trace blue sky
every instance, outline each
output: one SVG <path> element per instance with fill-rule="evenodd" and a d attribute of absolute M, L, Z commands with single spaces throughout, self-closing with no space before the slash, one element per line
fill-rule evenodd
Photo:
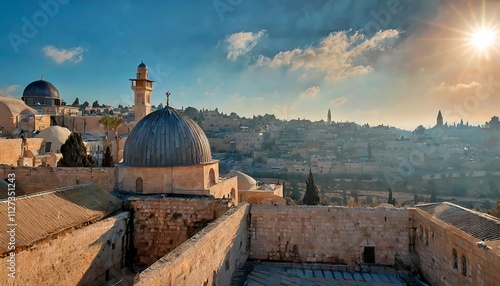
<path fill-rule="evenodd" d="M 477 73 L 478 56 L 463 45 L 465 35 L 459 31 L 469 31 L 477 22 L 470 15 L 476 15 L 481 1 L 472 1 L 468 7 L 464 1 L 420 1 L 404 0 L 364 1 L 360 0 L 316 1 L 281 0 L 271 1 L 229 0 L 201 1 L 96 1 L 42 0 L 38 1 L 1 1 L 0 52 L 0 93 L 21 98 L 23 88 L 42 74 L 59 89 L 61 97 L 70 104 L 76 98 L 113 105 L 134 103 L 128 79 L 134 77 L 137 65 L 143 60 L 148 65 L 150 76 L 156 82 L 151 104 L 165 102 L 165 91 L 171 91 L 171 104 L 176 107 L 216 108 L 227 113 L 234 111 L 241 115 L 273 113 L 281 119 L 307 118 L 314 120 L 325 119 L 329 107 L 334 121 L 346 120 L 374 125 L 383 123 L 406 128 L 414 128 L 421 123 L 426 126 L 434 123 L 438 108 L 451 122 L 460 118 L 479 124 L 489 119 L 495 112 L 496 97 L 473 95 L 481 81 Z M 489 12 L 498 9 L 492 3 L 486 3 Z M 495 87 L 490 89 L 491 96 L 497 94 Z"/>

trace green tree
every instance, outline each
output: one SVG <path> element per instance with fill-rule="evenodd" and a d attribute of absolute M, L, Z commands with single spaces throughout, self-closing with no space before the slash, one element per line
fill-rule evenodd
<path fill-rule="evenodd" d="M 79 107 L 80 106 L 79 99 L 78 97 L 77 97 L 74 102 L 73 102 L 71 106 L 75 107 Z"/>
<path fill-rule="evenodd" d="M 430 195 L 431 193 L 430 202 L 432 203 L 436 202 L 437 196 L 437 191 L 435 182 L 433 180 L 429 180 L 427 186 L 427 191 Z"/>
<path fill-rule="evenodd" d="M 420 200 L 420 196 L 416 193 L 414 195 L 414 204 L 417 205 L 418 204 Z"/>
<path fill-rule="evenodd" d="M 119 144 L 119 143 L 121 139 L 119 136 L 118 131 L 117 129 L 125 122 L 123 118 L 116 116 L 111 116 L 107 115 L 102 117 L 99 121 L 99 123 L 103 125 L 105 130 L 106 139 L 109 139 L 109 130 L 113 130 L 115 134 L 115 139 L 117 148 L 116 149 L 116 157 L 118 160 Z"/>
<path fill-rule="evenodd" d="M 193 119 L 199 115 L 199 111 L 196 108 L 192 107 L 188 107 L 184 110 L 184 114 L 190 118 Z"/>
<path fill-rule="evenodd" d="M 113 158 L 110 146 L 108 146 L 105 151 L 104 156 L 102 162 L 102 166 L 105 167 L 113 167 L 114 165 L 114 164 Z"/>
<path fill-rule="evenodd" d="M 425 130 L 426 130 L 424 126 L 423 125 L 419 125 L 413 132 L 413 134 L 420 135 L 418 136 L 423 136 L 425 134 Z"/>
<path fill-rule="evenodd" d="M 397 202 L 396 201 L 392 196 L 392 190 L 393 189 L 389 188 L 386 190 L 389 191 L 389 198 L 387 198 L 387 203 L 393 205 Z"/>
<path fill-rule="evenodd" d="M 83 143 L 82 137 L 80 133 L 71 133 L 67 140 L 61 147 L 61 152 L 63 156 L 59 161 L 57 165 L 64 167 L 89 167 L 92 165 L 92 161 L 89 155 L 87 155 L 87 150 Z"/>
<path fill-rule="evenodd" d="M 309 205 L 318 205 L 320 201 L 319 193 L 319 189 L 318 188 L 315 184 L 313 175 L 311 169 L 307 180 L 306 181 L 306 191 L 304 195 L 303 202 L 304 204 Z"/>

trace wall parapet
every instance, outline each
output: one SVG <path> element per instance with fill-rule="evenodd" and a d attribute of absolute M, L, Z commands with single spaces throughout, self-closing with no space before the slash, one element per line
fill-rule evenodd
<path fill-rule="evenodd" d="M 134 285 L 152 286 L 157 285 L 229 285 L 233 274 L 246 260 L 248 256 L 248 226 L 247 222 L 250 206 L 245 202 L 231 209 L 222 216 L 175 249 L 163 257 L 140 274 Z"/>
<path fill-rule="evenodd" d="M 268 206 L 252 204 L 251 210 L 250 241 L 250 259 L 299 262 L 344 263 L 354 266 L 358 262 L 374 263 L 390 265 L 394 264 L 396 253 L 406 263 L 410 264 L 409 249 L 409 227 L 408 210 L 404 209 L 388 208 L 357 208 L 322 206 Z"/>

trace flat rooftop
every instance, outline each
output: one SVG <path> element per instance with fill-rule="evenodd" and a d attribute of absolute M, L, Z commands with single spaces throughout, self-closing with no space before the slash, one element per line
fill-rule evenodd
<path fill-rule="evenodd" d="M 239 270 L 233 278 L 231 285 L 236 286 L 245 285 L 249 286 L 290 285 L 296 286 L 303 285 L 316 285 L 320 286 L 339 285 L 352 285 L 383 286 L 387 285 L 396 286 L 408 284 L 402 279 L 398 278 L 397 272 L 391 268 L 384 268 L 388 271 L 383 271 L 383 268 L 379 268 L 382 272 L 350 272 L 346 270 L 346 266 L 316 267 L 319 265 L 306 265 L 286 263 L 247 262 L 244 267 Z"/>

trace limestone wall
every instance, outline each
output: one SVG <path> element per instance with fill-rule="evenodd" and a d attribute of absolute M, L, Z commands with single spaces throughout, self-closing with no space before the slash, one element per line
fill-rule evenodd
<path fill-rule="evenodd" d="M 17 166 L 18 159 L 23 155 L 24 155 L 22 145 L 22 139 L 0 139 L 0 164 L 4 164 L 8 165 Z M 43 140 L 44 139 L 38 138 L 28 138 L 26 140 L 27 146 L 23 148 L 27 151 L 29 150 L 33 150 L 37 152 L 40 150 Z"/>
<path fill-rule="evenodd" d="M 7 257 L 2 259 L 2 265 L 0 269 L 1 285 L 37 285 L 41 286 L 64 285 L 99 285 L 99 281 L 105 280 L 105 273 L 109 268 L 109 278 L 119 276 L 123 255 L 123 239 L 126 233 L 126 224 L 129 213 L 123 212 L 117 215 L 95 223 L 83 228 L 62 234 L 58 237 L 51 240 L 34 246 L 28 250 L 22 251 L 15 255 L 15 278 L 8 278 Z"/>
<path fill-rule="evenodd" d="M 95 182 L 99 186 L 108 191 L 112 191 L 114 182 L 114 168 L 82 168 L 60 167 L 53 168 L 51 167 L 39 167 L 35 168 L 23 167 L 15 167 L 0 165 L 0 178 L 7 178 L 10 173 L 16 174 L 16 189 L 17 189 L 27 194 L 64 187 L 91 182 Z"/>
<path fill-rule="evenodd" d="M 419 264 L 420 270 L 424 277 L 433 285 L 500 285 L 500 259 L 497 249 L 495 254 L 495 249 L 487 251 L 483 248 L 477 247 L 476 243 L 478 240 L 460 230 L 433 217 L 429 214 L 421 210 L 415 209 L 410 209 L 410 216 L 413 218 L 415 230 L 415 250 L 419 258 Z M 461 258 L 463 254 L 466 258 L 466 275 L 462 275 L 462 263 Z M 453 249 L 457 250 L 457 269 L 453 264 Z M 492 242 L 486 242 L 488 245 Z"/>
<path fill-rule="evenodd" d="M 259 204 L 276 205 L 274 204 L 282 205 L 286 205 L 286 200 L 281 196 L 275 195 L 275 193 L 270 191 L 269 191 L 268 191 L 246 190 L 248 191 L 239 191 L 239 197 L 240 201 L 244 201 L 253 204 Z"/>
<path fill-rule="evenodd" d="M 130 207 L 134 214 L 134 224 L 133 245 L 137 253 L 135 263 L 141 265 L 150 265 L 184 242 L 216 218 L 216 201 L 212 198 L 131 198 L 129 201 Z"/>
<path fill-rule="evenodd" d="M 159 285 L 229 285 L 233 274 L 246 260 L 248 256 L 248 227 L 247 223 L 249 208 L 249 204 L 245 203 L 232 208 L 228 212 L 197 234 L 141 273 L 136 285 L 152 286 Z"/>
<path fill-rule="evenodd" d="M 142 178 L 143 190 L 143 194 L 166 193 L 174 193 L 198 195 L 209 195 L 208 187 L 210 186 L 208 178 L 209 168 L 214 169 L 214 180 L 218 178 L 218 162 L 213 162 L 208 164 L 189 166 L 161 167 L 132 167 L 120 164 L 116 166 L 116 181 L 115 186 L 117 189 L 129 192 L 136 192 L 138 178 Z"/>
<path fill-rule="evenodd" d="M 405 262 L 409 263 L 409 232 L 408 211 L 400 209 L 354 208 L 312 206 L 270 206 L 253 204 L 250 211 L 251 221 L 250 258 L 254 259 L 283 261 L 306 262 L 346 263 L 352 264 L 361 258 L 365 246 L 375 246 L 375 263 L 388 264 L 393 264 L 396 252 Z"/>
<path fill-rule="evenodd" d="M 233 177 L 231 178 L 226 179 L 220 181 L 214 185 L 210 186 L 209 189 L 210 195 L 214 196 L 216 198 L 223 198 L 221 197 L 229 198 L 229 197 L 233 199 L 234 204 L 239 204 L 238 195 L 237 177 Z"/>

